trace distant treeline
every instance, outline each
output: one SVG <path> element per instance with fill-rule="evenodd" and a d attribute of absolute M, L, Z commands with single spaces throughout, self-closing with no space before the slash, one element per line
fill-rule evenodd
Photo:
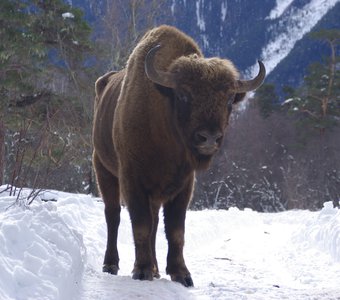
<path fill-rule="evenodd" d="M 45 188 L 84 193 L 96 193 L 91 161 L 92 149 L 91 135 L 95 79 L 107 71 L 124 67 L 129 54 L 142 34 L 152 25 L 160 4 L 156 1 L 149 1 L 150 8 L 143 2 L 129 0 L 123 15 L 114 0 L 97 26 L 101 29 L 93 36 L 91 27 L 85 22 L 81 11 L 59 0 L 33 1 L 1 0 L 0 5 L 0 121 L 0 184 L 7 183 L 18 187 Z M 327 30 L 314 33 L 313 37 L 328 44 L 331 55 L 326 54 L 323 63 L 312 64 L 302 86 L 297 89 L 285 87 L 285 103 L 278 99 L 275 86 L 265 83 L 248 102 L 247 106 L 234 112 L 232 123 L 227 133 L 225 145 L 214 161 L 210 170 L 197 176 L 196 190 L 191 208 L 196 209 L 209 208 L 250 207 L 260 211 L 276 211 L 295 208 L 319 209 L 324 201 L 332 201 L 337 204 L 340 197 L 340 150 L 339 105 L 340 101 L 339 54 L 339 42 L 340 30 Z"/>

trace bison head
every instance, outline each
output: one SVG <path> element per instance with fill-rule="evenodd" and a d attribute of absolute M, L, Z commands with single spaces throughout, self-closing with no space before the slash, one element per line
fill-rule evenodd
<path fill-rule="evenodd" d="M 240 80 L 238 72 L 234 66 L 229 60 L 217 58 L 213 58 L 207 59 L 195 54 L 180 57 L 174 60 L 169 66 L 167 71 L 162 71 L 157 69 L 154 64 L 154 59 L 157 52 L 161 47 L 158 45 L 150 50 L 147 55 L 145 61 L 145 71 L 148 78 L 155 83 L 170 90 L 172 106 L 176 119 L 176 127 L 186 145 L 190 150 L 199 163 L 202 168 L 207 168 L 212 157 L 221 146 L 223 138 L 228 122 L 231 111 L 232 105 L 242 100 L 247 92 L 254 90 L 262 84 L 265 76 L 265 66 L 259 61 L 260 70 L 258 75 L 254 79 L 246 81 Z"/>

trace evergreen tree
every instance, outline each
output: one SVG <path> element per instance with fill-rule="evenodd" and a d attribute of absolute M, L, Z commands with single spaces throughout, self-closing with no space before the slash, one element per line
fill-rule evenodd
<path fill-rule="evenodd" d="M 64 71 L 69 71 L 71 76 L 82 61 L 85 53 L 89 51 L 89 42 L 90 28 L 83 20 L 81 11 L 70 7 L 60 0 L 49 0 L 45 1 L 33 0 L 28 1 L 12 0 L 2 0 L 0 4 L 0 37 L 1 41 L 0 48 L 0 88 L 2 99 L 6 99 L 5 105 L 14 105 L 18 102 L 22 105 L 39 100 L 38 95 L 45 91 L 51 78 L 48 73 L 52 67 Z M 22 97 L 35 95 L 35 99 Z M 23 103 L 24 99 L 28 102 Z"/>
<path fill-rule="evenodd" d="M 279 98 L 277 94 L 276 95 L 275 85 L 273 84 L 263 84 L 260 88 L 256 90 L 255 95 L 255 99 L 256 103 L 258 106 L 261 114 L 263 118 L 265 118 L 269 117 L 272 113 L 278 109 L 279 105 Z"/>
<path fill-rule="evenodd" d="M 82 136 L 81 129 L 90 124 L 89 119 L 91 115 L 92 85 L 88 85 L 89 79 L 85 65 L 85 61 L 91 53 L 90 28 L 83 18 L 82 11 L 74 8 L 60 0 L 1 0 L 0 5 L 0 93 L 1 100 L 0 107 L 0 156 L 4 157 L 2 151 L 7 138 L 6 162 L 8 171 L 6 180 L 11 181 L 10 177 L 17 178 L 25 168 L 40 172 L 45 168 L 45 173 L 52 168 L 50 164 L 59 165 L 67 147 L 72 143 L 70 137 L 76 136 L 85 140 L 90 140 Z M 3 174 L 4 164 L 0 157 L 0 174 Z"/>
<path fill-rule="evenodd" d="M 301 88 L 295 91 L 290 93 L 292 97 L 289 102 L 291 112 L 302 114 L 299 123 L 319 129 L 322 133 L 326 129 L 331 127 L 337 125 L 340 115 L 340 71 L 337 65 L 340 60 L 338 47 L 340 42 L 340 29 L 333 29 L 331 30 L 322 30 L 311 34 L 312 37 L 319 39 L 328 44 L 330 48 L 330 56 L 326 58 L 321 62 L 314 63 L 310 65 L 307 75 Z"/>

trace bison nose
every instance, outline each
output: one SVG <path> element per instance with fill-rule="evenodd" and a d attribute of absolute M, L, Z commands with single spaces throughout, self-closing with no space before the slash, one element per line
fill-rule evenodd
<path fill-rule="evenodd" d="M 195 133 L 195 138 L 196 142 L 200 144 L 204 144 L 211 145 L 218 144 L 222 138 L 222 133 L 218 131 L 212 133 L 207 130 L 200 130 Z"/>
<path fill-rule="evenodd" d="M 195 139 L 196 147 L 201 154 L 210 155 L 214 154 L 218 149 L 220 145 L 223 135 L 220 131 L 212 132 L 211 132 L 207 130 L 200 130 L 195 133 Z"/>

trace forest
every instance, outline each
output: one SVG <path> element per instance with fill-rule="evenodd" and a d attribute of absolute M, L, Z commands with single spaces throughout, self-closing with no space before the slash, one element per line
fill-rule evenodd
<path fill-rule="evenodd" d="M 97 194 L 91 159 L 92 151 L 91 133 L 94 96 L 94 83 L 98 77 L 110 70 L 123 69 L 129 55 L 141 36 L 153 25 L 161 1 L 149 1 L 147 7 L 144 1 L 128 0 L 124 15 L 114 1 L 94 28 L 85 19 L 82 11 L 59 0 L 30 0 L 26 1 L 2 0 L 0 7 L 0 185 L 7 184 L 11 194 L 20 196 L 21 187 L 29 187 L 33 189 L 31 200 L 43 189 L 55 189 L 63 191 Z M 326 29 L 309 33 L 311 41 L 326 43 L 328 51 L 320 60 L 310 65 L 302 83 L 298 88 L 286 86 L 280 94 L 274 84 L 265 82 L 248 100 L 247 104 L 234 110 L 223 148 L 216 157 L 208 171 L 197 174 L 196 188 L 191 208 L 196 210 L 206 208 L 225 209 L 234 206 L 268 212 L 282 211 L 289 209 L 320 209 L 325 201 L 332 201 L 335 207 L 340 205 L 340 60 L 339 53 L 340 29 Z"/>

